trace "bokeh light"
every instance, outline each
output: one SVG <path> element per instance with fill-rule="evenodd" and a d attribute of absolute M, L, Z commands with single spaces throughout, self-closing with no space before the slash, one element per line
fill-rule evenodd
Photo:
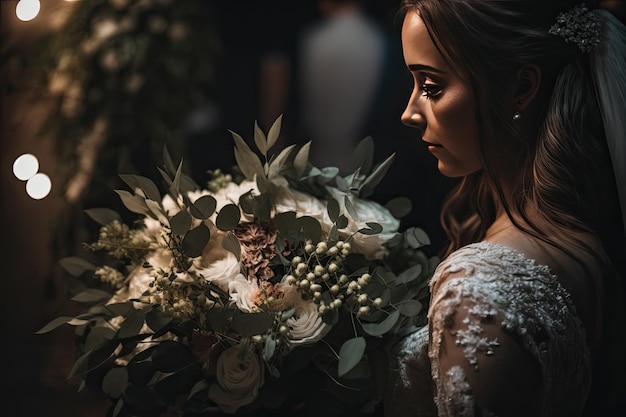
<path fill-rule="evenodd" d="M 26 186 L 26 191 L 28 195 L 32 198 L 36 200 L 42 199 L 48 195 L 51 190 L 51 186 L 52 186 L 50 178 L 45 174 L 41 173 L 37 173 L 27 181 Z"/>
<path fill-rule="evenodd" d="M 14 175 L 20 180 L 25 181 L 29 179 L 35 175 L 38 171 L 39 167 L 39 161 L 34 155 L 30 154 L 23 154 L 14 161 L 13 168 Z"/>
<path fill-rule="evenodd" d="M 39 0 L 20 0 L 16 7 L 16 14 L 18 18 L 23 21 L 29 21 L 35 18 L 39 13 L 41 6 Z"/>

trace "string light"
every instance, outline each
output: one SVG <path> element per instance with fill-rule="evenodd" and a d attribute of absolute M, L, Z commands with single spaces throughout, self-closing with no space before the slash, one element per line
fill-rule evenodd
<path fill-rule="evenodd" d="M 29 21 L 35 18 L 39 13 L 41 6 L 39 0 L 19 0 L 16 7 L 16 14 L 18 18 L 23 21 Z"/>

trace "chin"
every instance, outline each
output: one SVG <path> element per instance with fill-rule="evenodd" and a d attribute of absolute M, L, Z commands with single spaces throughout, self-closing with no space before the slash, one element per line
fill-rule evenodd
<path fill-rule="evenodd" d="M 443 163 L 440 159 L 438 162 L 438 169 L 440 173 L 446 177 L 455 178 L 464 177 L 469 175 L 480 170 L 482 168 L 478 167 L 474 168 L 464 167 Z"/>

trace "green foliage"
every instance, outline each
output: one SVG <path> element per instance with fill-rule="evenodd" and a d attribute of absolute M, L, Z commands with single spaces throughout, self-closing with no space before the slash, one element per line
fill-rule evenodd
<path fill-rule="evenodd" d="M 425 324 L 429 280 L 438 259 L 429 258 L 419 249 L 429 244 L 428 237 L 419 227 L 400 232 L 385 223 L 398 214 L 407 213 L 408 199 L 398 198 L 388 203 L 389 210 L 364 200 L 389 166 L 392 157 L 375 166 L 371 140 L 366 139 L 358 149 L 364 165 L 346 177 L 340 177 L 335 169 L 317 169 L 307 161 L 309 145 L 287 147 L 275 156 L 270 152 L 280 133 L 280 117 L 266 134 L 255 124 L 254 137 L 255 152 L 240 135 L 233 134 L 238 163 L 248 182 L 226 184 L 229 190 L 239 189 L 239 195 L 199 189 L 183 171 L 182 161 L 176 165 L 165 147 L 163 151 L 163 166 L 159 168 L 164 192 L 148 177 L 126 174 L 119 176 L 130 190 L 116 190 L 124 207 L 144 218 L 130 227 L 111 209 L 90 209 L 86 214 L 101 226 L 97 242 L 85 246 L 108 267 L 125 277 L 120 290 L 89 288 L 74 295 L 73 299 L 86 307 L 77 317 L 58 317 L 37 331 L 44 334 L 66 324 L 76 327 L 76 347 L 79 355 L 69 376 L 87 385 L 94 380 L 101 391 L 112 399 L 112 416 L 159 415 L 168 408 L 195 417 L 222 405 L 210 393 L 222 384 L 216 381 L 217 358 L 230 348 L 237 347 L 237 360 L 251 357 L 262 362 L 266 381 L 257 398 L 240 409 L 246 411 L 271 402 L 272 390 L 289 389 L 290 381 L 302 371 L 308 379 L 312 369 L 331 385 L 325 389 L 343 401 L 366 402 L 366 393 L 380 388 L 385 379 L 371 378 L 382 365 L 388 347 L 402 336 Z M 60 260 L 68 273 L 85 280 L 104 275 L 101 264 L 75 256 Z M 295 336 L 297 320 L 316 314 L 315 326 L 307 336 Z M 215 267 L 230 254 L 234 255 L 237 271 Z M 298 204 L 299 197 L 321 211 L 302 213 Z M 288 193 L 293 209 L 276 209 Z M 366 251 L 372 246 L 381 252 L 380 257 Z M 377 212 L 382 220 L 368 221 Z M 364 203 L 370 211 L 362 212 Z"/>

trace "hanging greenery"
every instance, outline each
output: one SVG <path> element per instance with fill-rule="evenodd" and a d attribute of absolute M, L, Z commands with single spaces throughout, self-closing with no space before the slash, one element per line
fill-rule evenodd
<path fill-rule="evenodd" d="M 60 30 L 42 40 L 40 47 L 42 93 L 53 96 L 55 104 L 43 128 L 47 133 L 54 132 L 61 165 L 68 180 L 63 192 L 70 204 L 87 201 L 104 188 L 118 181 L 117 172 L 124 171 L 147 172 L 159 160 L 164 145 L 175 151 L 184 152 L 184 139 L 180 133 L 184 122 L 194 110 L 211 99 L 213 94 L 215 62 L 219 53 L 219 43 L 214 31 L 213 15 L 210 2 L 199 0 L 93 0 L 75 3 Z"/>

